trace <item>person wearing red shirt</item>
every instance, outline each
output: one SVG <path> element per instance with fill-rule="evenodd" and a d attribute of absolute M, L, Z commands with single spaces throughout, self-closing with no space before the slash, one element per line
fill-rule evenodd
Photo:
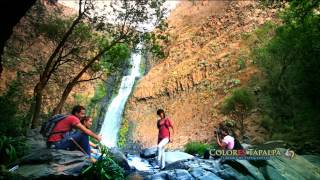
<path fill-rule="evenodd" d="M 173 142 L 172 137 L 174 133 L 174 129 L 171 120 L 165 116 L 164 110 L 160 109 L 158 111 L 157 109 L 157 114 L 160 118 L 157 122 L 157 126 L 159 130 L 158 139 L 158 146 L 157 144 L 158 152 L 158 163 L 161 169 L 163 169 L 165 166 L 165 147 L 169 142 Z M 170 131 L 171 128 L 172 134 Z"/>
<path fill-rule="evenodd" d="M 90 136 L 94 138 L 99 141 L 101 141 L 101 136 L 97 135 L 87 128 L 80 122 L 80 118 L 84 117 L 85 113 L 85 108 L 82 106 L 78 105 L 73 107 L 71 115 L 68 116 L 64 119 L 58 122 L 52 131 L 52 133 L 49 137 L 48 140 L 48 144 L 50 148 L 69 150 L 75 150 L 79 149 L 85 153 L 89 156 L 90 156 L 90 148 L 88 136 Z M 79 131 L 71 131 L 75 128 L 81 130 Z"/>

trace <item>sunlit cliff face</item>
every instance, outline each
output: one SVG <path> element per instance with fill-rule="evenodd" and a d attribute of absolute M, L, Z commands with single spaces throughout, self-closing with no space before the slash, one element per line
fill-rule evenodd
<path fill-rule="evenodd" d="M 182 1 L 170 14 L 168 21 L 169 27 L 166 31 L 169 41 L 164 44 L 167 55 L 164 59 L 156 60 L 146 75 L 139 80 L 126 106 L 125 117 L 133 125 L 132 138 L 147 148 L 156 144 L 158 133 L 155 121 L 158 118 L 155 113 L 157 109 L 164 109 L 168 117 L 172 120 L 175 127 L 174 142 L 169 144 L 168 148 L 181 148 L 190 141 L 212 142 L 215 128 L 222 120 L 230 118 L 221 113 L 221 105 L 232 89 L 244 85 L 257 72 L 257 68 L 248 65 L 246 69 L 239 71 L 238 59 L 244 54 L 248 53 L 246 45 L 241 39 L 241 34 L 250 32 L 267 20 L 275 17 L 273 11 L 266 11 L 259 8 L 258 4 L 254 1 L 196 1 L 193 5 L 192 1 Z M 257 114 L 253 114 L 246 121 L 247 132 L 255 142 L 262 142 L 267 133 L 261 128 Z"/>

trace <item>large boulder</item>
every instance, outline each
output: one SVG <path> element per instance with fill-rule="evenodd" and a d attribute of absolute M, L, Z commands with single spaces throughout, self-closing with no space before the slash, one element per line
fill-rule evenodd
<path fill-rule="evenodd" d="M 188 165 L 187 161 L 189 160 L 180 160 L 182 161 L 178 161 L 168 164 L 166 164 L 165 168 L 166 170 L 181 169 L 186 169 L 186 170 L 190 168 Z"/>
<path fill-rule="evenodd" d="M 191 174 L 186 170 L 182 169 L 174 169 L 176 170 L 162 171 L 157 173 L 149 176 L 145 179 L 154 180 L 168 180 L 166 179 L 175 180 L 192 180 L 196 178 L 193 178 Z"/>
<path fill-rule="evenodd" d="M 207 171 L 200 167 L 196 167 L 198 168 L 193 168 L 189 170 L 189 173 L 195 178 L 201 180 L 220 180 L 222 179 L 213 173 L 209 171 Z"/>
<path fill-rule="evenodd" d="M 302 155 L 303 159 L 304 158 L 316 166 L 320 167 L 320 156 L 312 155 Z"/>
<path fill-rule="evenodd" d="M 238 179 L 245 180 L 249 180 L 254 179 L 253 177 L 247 174 L 243 174 L 229 165 L 228 164 L 224 164 L 220 167 L 222 168 L 217 172 L 217 175 L 223 179 L 227 179 L 238 180 Z"/>
<path fill-rule="evenodd" d="M 293 157 L 288 157 L 286 154 L 286 149 L 277 148 L 280 152 L 281 156 L 275 156 L 268 160 L 237 160 L 209 159 L 207 160 L 191 156 L 191 155 L 181 152 L 166 152 L 166 165 L 165 170 L 155 171 L 151 174 L 144 176 L 148 179 L 156 180 L 179 179 L 201 179 L 205 180 L 216 179 L 221 179 L 262 180 L 267 179 L 276 180 L 295 179 L 299 180 L 316 179 L 320 179 L 320 165 L 319 167 L 320 157 L 315 155 L 296 155 Z M 267 149 L 273 148 L 282 141 L 276 141 L 267 143 L 263 146 Z"/>
<path fill-rule="evenodd" d="M 218 166 L 220 166 L 216 160 L 206 160 L 197 158 L 193 158 L 193 159 L 180 160 L 167 165 L 166 164 L 165 170 L 182 169 L 188 170 L 191 169 L 201 167 L 201 168 L 214 173 L 218 173 L 217 172 L 220 167 Z"/>
<path fill-rule="evenodd" d="M 44 137 L 39 133 L 40 131 L 40 129 L 38 128 L 34 129 L 28 129 L 26 133 L 26 143 L 28 147 L 26 153 L 27 154 L 29 154 L 36 150 L 43 149 L 47 148 L 46 147 L 46 141 Z"/>
<path fill-rule="evenodd" d="M 229 164 L 232 168 L 236 169 L 242 174 L 253 177 L 255 179 L 264 179 L 264 177 L 262 173 L 260 172 L 258 168 L 251 164 L 246 160 L 234 160 L 230 161 L 225 161 L 226 164 Z"/>
<path fill-rule="evenodd" d="M 64 177 L 73 178 L 80 175 L 82 169 L 86 166 L 90 165 L 89 159 L 80 151 L 70 151 L 50 149 L 39 149 L 21 159 L 14 173 L 28 179 L 39 179 L 59 177 Z"/>
<path fill-rule="evenodd" d="M 168 175 L 168 179 L 173 180 L 189 180 L 194 179 L 189 173 L 187 170 L 179 169 L 177 169 L 172 172 L 174 173 L 169 173 Z"/>
<path fill-rule="evenodd" d="M 248 178 L 255 179 L 275 179 L 279 180 L 284 179 L 300 180 L 307 179 L 320 179 L 320 168 L 316 163 L 319 157 L 315 156 L 306 156 L 313 162 L 309 162 L 304 156 L 297 155 L 292 158 L 284 156 L 286 150 L 279 148 L 282 155 L 273 157 L 272 159 L 266 160 L 246 161 L 248 160 L 231 160 L 223 161 L 221 168 L 222 170 L 218 175 L 223 178 L 239 177 L 235 179 L 241 179 L 239 175 L 244 176 L 248 179 Z M 233 175 L 229 177 L 230 174 L 235 174 L 236 176 Z"/>
<path fill-rule="evenodd" d="M 170 164 L 178 161 L 192 159 L 195 157 L 187 153 L 178 151 L 173 151 L 175 152 L 165 152 L 165 162 L 166 164 Z"/>
<path fill-rule="evenodd" d="M 37 128 L 38 129 L 28 130 L 25 137 L 27 146 L 28 147 L 26 153 L 27 155 L 19 159 L 15 164 L 16 164 L 12 169 L 14 174 L 27 179 L 42 179 L 47 178 L 51 179 L 63 177 L 71 178 L 75 178 L 79 176 L 83 168 L 91 164 L 89 159 L 80 151 L 71 151 L 51 149 L 47 149 L 45 140 L 43 136 L 39 133 L 41 129 Z"/>
<path fill-rule="evenodd" d="M 111 148 L 109 151 L 111 154 L 113 160 L 121 167 L 126 171 L 129 171 L 131 169 L 129 163 L 128 165 L 128 161 L 125 155 L 117 148 Z"/>
<path fill-rule="evenodd" d="M 145 158 L 155 158 L 153 157 L 157 156 L 157 147 L 153 147 L 149 148 L 146 148 L 141 151 L 140 156 L 140 157 Z"/>
<path fill-rule="evenodd" d="M 269 165 L 265 166 L 261 168 L 260 168 L 262 173 L 263 173 L 265 178 L 268 179 L 286 180 L 286 178 L 282 176 L 278 170 L 274 168 Z"/>
<path fill-rule="evenodd" d="M 279 156 L 267 161 L 268 165 L 273 168 L 277 170 L 282 177 L 286 179 L 293 179 L 291 180 L 298 179 L 320 179 L 320 167 L 317 165 L 312 163 L 303 157 L 304 156 L 297 155 L 295 157 L 291 159 L 287 157 L 283 156 Z M 285 150 L 283 149 L 279 149 L 283 152 L 281 153 L 284 154 Z"/>
<path fill-rule="evenodd" d="M 191 180 L 195 179 L 200 180 L 221 180 L 221 178 L 209 171 L 207 171 L 199 167 L 195 169 L 184 170 L 186 169 L 177 169 L 161 171 L 152 175 L 147 176 L 146 180 L 147 179 L 152 180 Z"/>

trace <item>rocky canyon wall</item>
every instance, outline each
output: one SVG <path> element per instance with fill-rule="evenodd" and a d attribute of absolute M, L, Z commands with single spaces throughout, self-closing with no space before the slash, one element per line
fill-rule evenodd
<path fill-rule="evenodd" d="M 224 98 L 229 94 L 231 89 L 244 85 L 253 75 L 258 73 L 257 68 L 247 59 L 246 68 L 241 69 L 238 62 L 240 57 L 248 55 L 248 48 L 242 41 L 242 36 L 253 31 L 267 21 L 275 18 L 275 9 L 266 9 L 254 1 L 197 1 L 193 3 L 189 1 L 181 1 L 168 18 L 169 27 L 166 31 L 169 35 L 169 42 L 165 44 L 168 55 L 165 59 L 155 64 L 145 76 L 141 78 L 127 104 L 124 117 L 133 124 L 132 140 L 142 144 L 147 147 L 157 145 L 156 110 L 162 107 L 173 121 L 176 131 L 174 142 L 169 145 L 170 148 L 180 148 L 189 141 L 211 142 L 215 126 L 227 117 L 223 116 L 220 111 L 221 104 Z M 260 127 L 257 117 L 252 116 L 248 122 L 248 134 L 255 134 L 257 142 L 264 136 L 265 130 Z"/>

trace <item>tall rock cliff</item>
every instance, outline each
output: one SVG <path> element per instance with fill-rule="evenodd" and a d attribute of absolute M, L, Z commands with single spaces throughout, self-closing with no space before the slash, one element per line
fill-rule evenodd
<path fill-rule="evenodd" d="M 244 57 L 248 57 L 248 48 L 242 40 L 243 35 L 251 32 L 268 20 L 275 19 L 275 9 L 266 9 L 254 1 L 181 1 L 168 18 L 169 27 L 166 31 L 169 35 L 169 43 L 165 45 L 168 55 L 165 59 L 156 63 L 144 77 L 140 79 L 126 107 L 125 118 L 133 124 L 133 141 L 139 142 L 144 146 L 152 146 L 157 143 L 156 112 L 158 108 L 163 108 L 173 121 L 176 131 L 174 142 L 168 146 L 172 148 L 180 148 L 189 141 L 211 142 L 215 126 L 227 117 L 223 116 L 220 111 L 221 104 L 232 88 L 238 87 L 246 84 L 251 76 L 259 72 L 248 58 L 244 63 L 247 68 L 242 68 L 238 60 Z M 255 136 L 254 140 L 258 141 L 264 136 L 265 130 L 261 128 L 256 117 L 252 115 L 247 122 L 247 133 Z"/>
<path fill-rule="evenodd" d="M 0 78 L 0 95 L 7 91 L 12 82 L 17 79 L 17 73 L 20 74 L 19 80 L 22 84 L 22 88 L 21 96 L 26 99 L 30 99 L 33 94 L 33 90 L 39 78 L 39 73 L 45 65 L 46 61 L 53 51 L 57 44 L 36 33 L 39 28 L 39 22 L 48 21 L 50 17 L 56 15 L 61 16 L 61 18 L 68 18 L 72 17 L 77 13 L 75 10 L 58 3 L 51 3 L 47 0 L 37 0 L 36 2 L 27 12 L 14 27 L 12 35 L 8 40 L 2 58 L 4 65 L 4 70 Z M 43 112 L 46 113 L 50 112 L 56 105 L 64 89 L 67 82 L 63 81 L 58 78 L 53 78 L 49 82 L 49 84 L 45 91 L 43 99 Z M 96 82 L 93 81 L 77 85 L 73 90 L 68 99 L 64 110 L 69 111 L 72 106 L 80 101 L 88 101 L 94 94 Z M 67 75 L 76 73 L 76 66 L 74 69 L 67 67 L 61 67 L 59 71 Z M 18 106 L 23 112 L 27 112 L 29 110 L 30 102 L 26 100 Z M 90 77 L 88 74 L 84 74 L 84 78 Z"/>

